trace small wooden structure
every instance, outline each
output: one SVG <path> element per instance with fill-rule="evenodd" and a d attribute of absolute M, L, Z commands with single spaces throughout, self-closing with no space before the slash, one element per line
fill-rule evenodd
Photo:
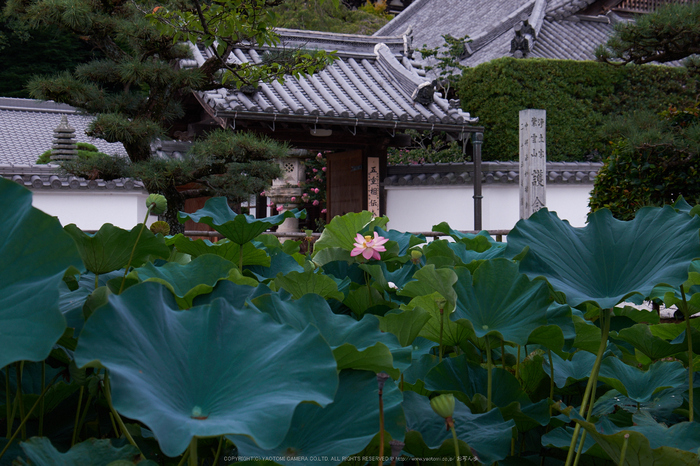
<path fill-rule="evenodd" d="M 388 147 L 405 147 L 411 142 L 406 130 L 447 131 L 454 139 L 475 141 L 473 152 L 474 160 L 479 159 L 483 128 L 475 125 L 478 120 L 459 108 L 459 102 L 446 99 L 435 90 L 435 85 L 419 75 L 406 58 L 406 37 L 374 37 L 288 30 L 279 30 L 283 47 L 303 47 L 337 51 L 338 59 L 325 69 L 311 76 L 296 78 L 288 75 L 283 82 L 261 83 L 256 90 L 220 90 L 195 93 L 200 112 L 199 121 L 189 121 L 186 127 L 174 128 L 192 135 L 218 126 L 235 131 L 251 131 L 289 144 L 295 148 L 327 152 L 327 219 L 352 211 L 371 210 L 382 216 L 386 211 L 386 199 L 381 182 L 386 176 Z M 259 63 L 265 50 L 235 49 L 231 59 Z M 180 66 L 191 67 L 200 66 L 210 55 L 209 49 L 192 46 L 194 60 L 184 60 Z M 193 105 L 187 114 L 191 115 L 198 109 Z"/>

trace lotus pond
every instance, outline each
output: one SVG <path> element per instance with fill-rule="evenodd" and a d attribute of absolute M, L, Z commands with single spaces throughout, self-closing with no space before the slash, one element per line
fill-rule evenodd
<path fill-rule="evenodd" d="M 567 465 L 698 465 L 700 441 L 695 345 L 700 345 L 700 319 L 690 319 L 700 308 L 700 219 L 683 199 L 671 207 L 642 209 L 633 222 L 616 221 L 605 209 L 590 216 L 586 228 L 575 228 L 544 209 L 518 224 L 502 244 L 485 234 L 465 235 L 442 223 L 433 229 L 453 239 L 428 242 L 423 237 L 385 229 L 388 219 L 361 212 L 334 218 L 314 245 L 279 240 L 263 231 L 303 212 L 293 211 L 259 220 L 232 212 L 223 198 L 210 199 L 201 211 L 180 216 L 211 226 L 226 239 L 216 242 L 153 233 L 139 224 L 129 232 L 108 224 L 91 235 L 31 207 L 31 192 L 0 178 L 0 430 L 0 465 L 219 465 L 232 463 L 298 465 L 432 464 Z M 659 314 L 621 305 L 648 299 L 676 306 L 687 317 L 681 323 L 659 323 Z"/>

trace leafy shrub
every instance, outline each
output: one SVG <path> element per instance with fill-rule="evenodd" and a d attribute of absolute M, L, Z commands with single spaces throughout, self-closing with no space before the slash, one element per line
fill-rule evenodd
<path fill-rule="evenodd" d="M 371 12 L 363 7 L 356 10 L 349 9 L 341 2 L 333 2 L 317 0 L 288 0 L 272 9 L 279 17 L 278 27 L 318 31 L 370 35 L 382 27 L 389 21 L 390 17 L 374 11 L 374 6 Z"/>
<path fill-rule="evenodd" d="M 700 114 L 698 104 L 680 110 L 673 106 L 658 116 L 645 112 L 640 112 L 613 120 L 605 129 L 611 136 L 612 154 L 605 162 L 596 179 L 590 202 L 591 209 L 609 208 L 618 219 L 631 220 L 639 208 L 646 206 L 658 206 L 672 203 L 681 195 L 692 204 L 700 203 L 700 186 L 697 181 L 700 170 Z"/>
<path fill-rule="evenodd" d="M 77 142 L 77 154 L 80 159 L 86 160 L 97 155 L 107 156 L 108 155 L 98 151 L 97 147 L 89 143 Z M 35 163 L 38 164 L 46 164 L 51 163 L 51 158 L 52 150 L 50 149 L 41 154 Z"/>
<path fill-rule="evenodd" d="M 599 153 L 609 154 L 609 145 L 597 130 L 613 116 L 641 109 L 659 112 L 669 107 L 671 96 L 674 102 L 694 99 L 698 91 L 697 76 L 685 69 L 650 65 L 618 67 L 601 63 L 559 60 L 501 58 L 465 71 L 457 87 L 463 109 L 480 118 L 480 124 L 486 128 L 483 149 L 483 160 L 518 160 L 518 112 L 525 108 L 547 109 L 547 145 L 548 159 L 552 161 L 578 161 L 595 159 Z"/>

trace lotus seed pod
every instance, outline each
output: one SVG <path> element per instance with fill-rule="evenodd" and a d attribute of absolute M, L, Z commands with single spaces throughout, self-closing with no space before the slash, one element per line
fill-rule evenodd
<path fill-rule="evenodd" d="M 151 213 L 157 215 L 163 214 L 167 208 L 167 202 L 166 198 L 162 195 L 158 194 L 149 194 L 146 200 L 146 206 L 151 208 Z"/>
<path fill-rule="evenodd" d="M 149 228 L 152 233 L 157 234 L 159 233 L 163 235 L 163 236 L 167 236 L 170 232 L 170 227 L 168 223 L 164 221 L 157 221 L 152 224 Z"/>
<path fill-rule="evenodd" d="M 437 414 L 446 419 L 452 417 L 454 412 L 455 406 L 455 400 L 453 394 L 442 394 L 436 397 L 435 397 L 430 400 L 430 404 L 432 408 Z"/>
<path fill-rule="evenodd" d="M 416 261 L 420 259 L 423 256 L 422 251 L 415 249 L 414 249 L 410 251 L 411 253 L 411 258 Z"/>

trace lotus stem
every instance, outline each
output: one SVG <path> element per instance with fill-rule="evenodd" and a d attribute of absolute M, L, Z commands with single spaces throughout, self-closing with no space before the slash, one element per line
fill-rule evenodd
<path fill-rule="evenodd" d="M 124 286 L 127 275 L 132 262 L 135 251 L 141 236 L 144 230 L 149 216 L 152 209 L 153 205 L 149 205 L 147 208 L 147 212 L 136 240 L 133 247 L 124 273 L 119 291 L 119 295 L 123 290 Z M 97 276 L 96 278 L 96 289 L 97 287 Z"/>
<path fill-rule="evenodd" d="M 23 365 L 24 367 L 23 361 L 15 363 L 16 367 L 17 394 L 17 398 L 19 410 L 19 414 L 22 419 L 25 417 L 25 413 L 22 392 L 22 381 Z M 21 426 L 21 436 L 22 440 L 26 440 L 26 428 L 23 422 Z"/>
<path fill-rule="evenodd" d="M 380 466 L 383 464 L 384 450 L 384 422 L 383 399 L 383 389 L 386 381 L 389 377 L 388 374 L 382 372 L 382 373 L 377 374 L 378 389 L 379 403 L 379 419 L 380 423 L 379 434 L 379 455 L 378 465 Z"/>
<path fill-rule="evenodd" d="M 443 342 L 444 320 L 444 306 L 440 306 L 439 308 L 440 320 L 439 343 L 439 362 L 442 362 L 443 356 L 443 347 L 442 340 Z"/>
<path fill-rule="evenodd" d="M 9 439 L 2 451 L 0 451 L 0 459 L 2 458 L 14 440 L 23 428 L 31 415 L 36 408 L 38 406 L 48 390 L 53 384 L 60 375 L 61 374 L 57 374 L 46 387 L 45 386 L 38 398 L 35 402 L 32 407 L 23 419 L 17 429 L 14 433 Z"/>
<path fill-rule="evenodd" d="M 620 459 L 618 465 L 620 466 L 624 466 L 626 453 L 628 446 L 630 434 L 625 434 L 623 444 L 620 455 Z"/>
<path fill-rule="evenodd" d="M 71 447 L 75 445 L 76 440 L 77 436 L 77 431 L 80 420 L 81 409 L 82 405 L 82 401 L 84 393 L 84 386 L 80 387 L 78 404 L 75 417 L 74 428 L 73 435 L 72 436 Z"/>
<path fill-rule="evenodd" d="M 455 456 L 456 466 L 461 466 L 460 455 L 457 435 L 455 429 L 454 424 L 454 420 L 450 418 L 450 428 L 452 433 L 455 452 Z"/>
<path fill-rule="evenodd" d="M 223 434 L 220 438 L 220 440 L 216 451 L 215 454 L 213 465 L 217 465 L 218 463 L 219 456 L 221 451 L 224 439 L 224 438 Z"/>
<path fill-rule="evenodd" d="M 114 416 L 118 425 L 122 432 L 129 442 L 131 444 L 138 450 L 143 458 L 143 454 L 124 424 L 124 423 L 120 416 L 112 404 L 111 391 L 109 380 L 108 372 L 105 370 L 104 383 L 104 391 L 105 397 L 108 403 L 110 410 Z"/>
<path fill-rule="evenodd" d="M 492 359 L 490 347 L 489 343 L 488 334 L 485 338 L 485 342 L 487 358 L 487 368 L 488 372 L 487 377 L 487 410 L 491 411 L 492 407 L 492 372 Z"/>
<path fill-rule="evenodd" d="M 189 466 L 198 466 L 197 443 L 197 438 L 198 437 L 194 436 L 191 441 L 189 447 L 189 458 L 188 462 Z"/>
<path fill-rule="evenodd" d="M 92 394 L 88 394 L 88 397 L 81 417 L 77 428 L 78 436 L 81 431 L 82 431 L 82 427 L 84 423 L 84 421 L 90 406 L 90 402 L 92 401 Z M 114 423 L 113 419 L 112 422 Z M 115 431 L 116 433 L 116 428 Z"/>
<path fill-rule="evenodd" d="M 43 431 L 44 411 L 45 405 L 43 397 L 40 403 L 39 425 L 38 428 L 38 435 L 39 437 L 43 436 Z M 41 384 L 42 392 L 45 386 L 46 368 L 46 363 L 44 359 L 41 364 Z"/>
<path fill-rule="evenodd" d="M 683 302 L 683 311 L 686 323 L 686 333 L 688 345 L 688 361 L 689 383 L 689 422 L 693 423 L 694 417 L 694 397 L 693 374 L 694 370 L 692 337 L 690 319 L 690 314 L 684 291 L 683 285 L 681 285 L 680 289 Z"/>
<path fill-rule="evenodd" d="M 613 309 L 607 310 L 601 310 L 602 328 L 601 341 L 593 368 L 587 384 L 579 413 L 582 417 L 586 411 L 589 399 L 595 397 L 595 389 L 597 385 L 597 380 L 598 374 L 605 350 L 607 347 L 607 342 L 610 325 L 610 315 Z M 575 427 L 566 461 L 565 466 L 571 466 L 577 441 L 581 426 L 577 423 Z M 580 456 L 581 449 L 575 455 Z"/>
<path fill-rule="evenodd" d="M 189 454 L 189 448 L 183 453 L 182 457 L 178 463 L 177 466 L 181 466 L 184 465 L 186 459 L 188 458 Z"/>
<path fill-rule="evenodd" d="M 553 403 L 554 402 L 553 398 L 554 394 L 554 376 L 553 361 L 552 352 L 550 348 L 548 351 L 549 356 L 550 372 L 550 399 Z M 549 412 L 550 418 L 552 414 L 552 406 L 550 403 Z"/>
<path fill-rule="evenodd" d="M 11 434 L 10 433 L 12 429 L 12 425 L 13 419 L 10 400 L 10 393 L 9 370 L 9 365 L 5 367 L 5 382 L 6 404 L 7 428 L 6 438 L 9 438 Z"/>

